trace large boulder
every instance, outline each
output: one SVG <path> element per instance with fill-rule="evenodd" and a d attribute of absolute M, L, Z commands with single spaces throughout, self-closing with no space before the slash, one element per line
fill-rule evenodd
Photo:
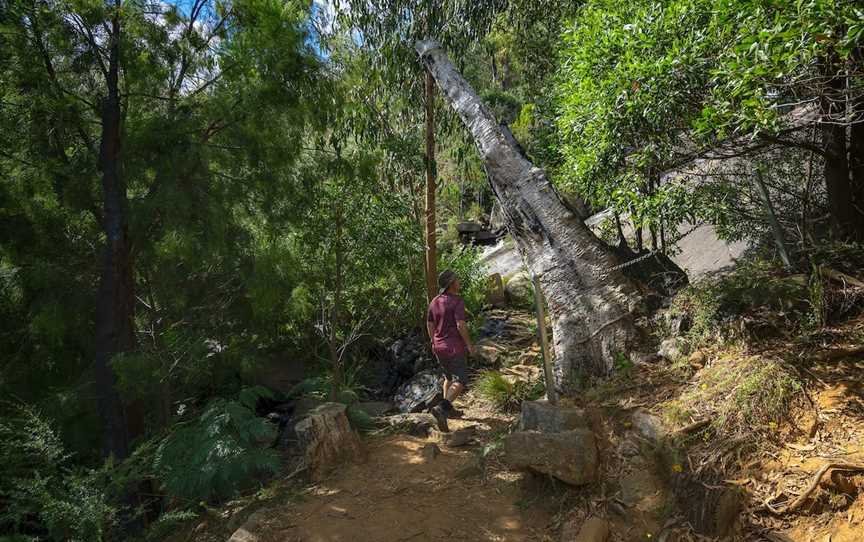
<path fill-rule="evenodd" d="M 456 229 L 460 234 L 473 233 L 484 231 L 485 227 L 481 224 L 476 222 L 469 222 L 461 222 L 456 225 Z"/>
<path fill-rule="evenodd" d="M 658 351 L 658 355 L 668 360 L 673 361 L 686 355 L 688 351 L 686 341 L 678 337 L 674 337 L 665 340 L 661 343 Z"/>
<path fill-rule="evenodd" d="M 519 427 L 519 431 L 537 431 L 545 433 L 556 433 L 578 429 L 586 429 L 590 426 L 584 410 L 572 407 L 553 405 L 544 400 L 523 401 Z"/>
<path fill-rule="evenodd" d="M 438 374 L 428 369 L 417 374 L 399 388 L 393 398 L 393 403 L 398 411 L 404 413 L 409 413 L 420 412 L 435 404 L 440 397 L 441 387 Z"/>
<path fill-rule="evenodd" d="M 660 418 L 645 411 L 637 410 L 631 416 L 632 425 L 637 434 L 655 445 L 660 443 L 667 435 L 667 430 Z"/>
<path fill-rule="evenodd" d="M 504 461 L 512 467 L 550 475 L 566 483 L 577 486 L 595 482 L 598 475 L 598 456 L 595 435 L 587 429 L 575 429 L 558 433 L 542 433 L 531 431 L 517 431 L 507 436 L 504 441 Z"/>
<path fill-rule="evenodd" d="M 312 411 L 303 419 L 294 426 L 300 448 L 304 451 L 304 457 L 307 473 L 312 481 L 318 481 L 333 467 L 347 460 L 361 460 L 364 456 L 361 442 L 358 435 L 351 427 L 346 414 L 346 405 L 338 403 L 325 403 Z"/>
<path fill-rule="evenodd" d="M 534 301 L 534 296 L 533 285 L 530 277 L 524 273 L 517 273 L 507 281 L 505 288 L 509 302 L 514 306 L 525 307 L 531 307 Z"/>

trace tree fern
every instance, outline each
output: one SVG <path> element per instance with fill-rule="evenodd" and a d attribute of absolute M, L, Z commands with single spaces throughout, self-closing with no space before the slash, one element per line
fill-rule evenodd
<path fill-rule="evenodd" d="M 236 401 L 221 399 L 212 400 L 197 419 L 181 424 L 158 445 L 154 459 L 154 470 L 169 494 L 192 500 L 215 500 L 227 498 L 245 485 L 256 475 L 276 471 L 279 466 L 278 454 L 265 446 L 271 443 L 275 436 L 275 427 L 264 419 L 255 416 L 252 394 L 254 390 L 241 394 L 241 400 Z"/>

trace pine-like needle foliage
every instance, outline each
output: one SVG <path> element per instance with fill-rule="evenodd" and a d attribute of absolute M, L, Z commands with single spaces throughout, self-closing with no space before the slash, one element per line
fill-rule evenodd
<path fill-rule="evenodd" d="M 0 407 L 0 532 L 19 536 L 23 539 L 100 541 L 105 539 L 115 520 L 115 511 L 110 504 L 97 472 L 72 470 L 68 455 L 55 431 L 38 412 L 23 404 L 2 403 Z"/>

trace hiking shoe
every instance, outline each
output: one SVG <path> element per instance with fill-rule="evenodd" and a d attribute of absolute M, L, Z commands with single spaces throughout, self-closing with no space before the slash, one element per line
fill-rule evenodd
<path fill-rule="evenodd" d="M 448 402 L 447 413 L 448 418 L 453 418 L 455 419 L 464 417 L 464 412 L 455 408 L 452 404 Z"/>
<path fill-rule="evenodd" d="M 462 411 L 455 409 L 451 401 L 444 399 L 439 404 L 443 409 L 449 418 L 462 418 L 464 414 Z"/>
<path fill-rule="evenodd" d="M 447 421 L 447 414 L 441 406 L 436 406 L 431 409 L 431 413 L 435 419 L 437 423 L 438 427 L 441 432 L 449 432 L 449 429 Z"/>

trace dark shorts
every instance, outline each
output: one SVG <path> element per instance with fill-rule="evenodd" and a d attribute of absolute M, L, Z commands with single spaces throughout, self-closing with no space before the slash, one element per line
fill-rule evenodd
<path fill-rule="evenodd" d="M 465 355 L 449 358 L 437 357 L 441 369 L 445 378 L 453 382 L 458 382 L 467 388 L 468 384 L 466 359 Z"/>

